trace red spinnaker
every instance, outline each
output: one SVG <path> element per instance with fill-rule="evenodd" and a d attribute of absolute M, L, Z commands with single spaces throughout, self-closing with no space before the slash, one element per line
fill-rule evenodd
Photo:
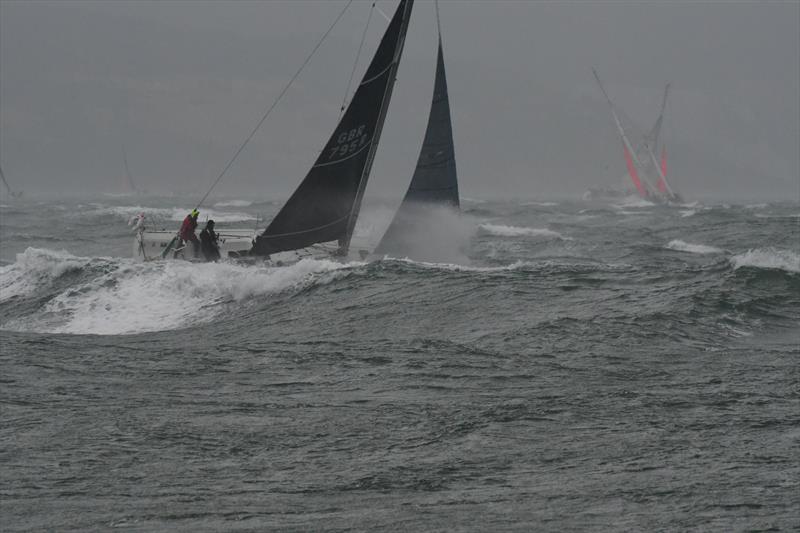
<path fill-rule="evenodd" d="M 642 184 L 635 166 L 630 153 L 627 146 L 623 145 L 624 153 L 629 174 L 635 186 L 641 197 L 647 197 L 647 192 Z"/>

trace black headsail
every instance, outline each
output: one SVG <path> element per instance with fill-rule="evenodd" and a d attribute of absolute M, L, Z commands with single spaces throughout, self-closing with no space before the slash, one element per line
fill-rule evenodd
<path fill-rule="evenodd" d="M 256 238 L 250 253 L 256 255 L 267 255 L 283 251 L 300 249 L 321 242 L 339 241 L 339 252 L 346 255 L 388 108 L 414 0 L 401 0 L 367 71 L 337 127 L 320 155 L 303 181 L 262 234 Z"/>
<path fill-rule="evenodd" d="M 377 254 L 388 253 L 408 255 L 409 250 L 425 230 L 424 212 L 431 208 L 445 206 L 459 210 L 459 195 L 450 110 L 441 38 L 441 33 L 439 39 L 437 65 L 432 102 L 425 136 L 414 174 L 406 194 L 393 220 L 375 251 Z"/>

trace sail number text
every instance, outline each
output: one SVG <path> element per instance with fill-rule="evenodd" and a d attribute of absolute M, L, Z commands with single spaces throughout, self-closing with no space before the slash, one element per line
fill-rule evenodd
<path fill-rule="evenodd" d="M 329 159 L 337 157 L 341 158 L 355 152 L 365 145 L 368 141 L 368 137 L 365 133 L 366 126 L 362 124 L 356 128 L 351 129 L 347 131 L 343 131 L 337 138 L 337 143 L 334 147 L 330 148 Z"/>

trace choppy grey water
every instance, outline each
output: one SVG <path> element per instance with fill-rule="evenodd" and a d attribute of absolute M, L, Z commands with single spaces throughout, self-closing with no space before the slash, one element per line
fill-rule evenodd
<path fill-rule="evenodd" d="M 0 403 L 0 528 L 4 531 L 194 531 L 339 530 L 796 530 L 800 524 L 800 241 L 798 204 L 652 206 L 645 203 L 465 202 L 463 258 L 450 262 L 385 259 L 360 263 L 309 261 L 286 267 L 131 261 L 129 217 L 141 210 L 170 227 L 177 226 L 188 206 L 163 198 L 104 198 L 91 203 L 25 201 L 0 205 Z M 254 227 L 256 217 L 274 214 L 275 205 L 234 200 L 203 210 L 220 224 Z"/>

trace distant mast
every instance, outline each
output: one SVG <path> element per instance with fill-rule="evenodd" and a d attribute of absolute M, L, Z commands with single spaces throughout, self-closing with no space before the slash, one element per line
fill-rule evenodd
<path fill-rule="evenodd" d="M 136 193 L 137 190 L 134 184 L 133 179 L 129 167 L 127 159 L 126 152 L 124 145 L 122 147 L 122 154 L 125 172 L 128 187 L 131 192 Z"/>
<path fill-rule="evenodd" d="M 0 167 L 0 177 L 10 197 L 15 198 L 17 198 L 21 196 L 21 192 L 14 192 L 11 188 L 7 181 L 5 176 L 2 170 L 2 167 Z"/>
<path fill-rule="evenodd" d="M 646 173 L 639 171 L 645 167 L 640 160 L 636 150 L 632 146 L 617 114 L 613 104 L 604 87 L 595 69 L 591 69 L 598 84 L 610 107 L 618 132 L 623 143 L 624 152 L 629 174 L 640 195 L 645 199 L 656 193 L 656 186 L 649 179 Z"/>

